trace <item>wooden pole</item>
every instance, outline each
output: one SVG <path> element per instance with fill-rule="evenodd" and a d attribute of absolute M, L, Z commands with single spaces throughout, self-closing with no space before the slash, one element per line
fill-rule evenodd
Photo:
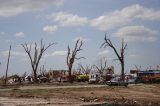
<path fill-rule="evenodd" d="M 11 46 L 10 44 L 10 46 L 8 58 L 6 71 L 5 82 L 5 87 L 7 84 L 7 77 L 9 64 L 10 58 Z"/>

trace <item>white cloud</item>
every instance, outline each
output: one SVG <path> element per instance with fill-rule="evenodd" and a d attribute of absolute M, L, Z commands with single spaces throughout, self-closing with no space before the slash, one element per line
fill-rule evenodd
<path fill-rule="evenodd" d="M 59 22 L 60 26 L 82 26 L 87 24 L 88 22 L 88 18 L 86 17 L 79 17 L 79 16 L 75 14 L 71 14 L 63 12 L 57 12 L 59 13 L 54 13 L 48 17 L 50 18 L 48 19 L 51 19 L 55 21 L 55 22 Z"/>
<path fill-rule="evenodd" d="M 160 21 L 160 11 L 156 11 L 152 9 L 150 9 L 144 8 L 144 9 L 143 13 L 136 16 L 134 17 L 139 18 L 145 20 L 149 20 L 154 21 L 155 20 Z"/>
<path fill-rule="evenodd" d="M 131 54 L 127 57 L 131 58 L 135 58 L 139 56 L 136 54 Z"/>
<path fill-rule="evenodd" d="M 109 53 L 109 50 L 106 50 L 98 52 L 98 55 L 105 55 Z"/>
<path fill-rule="evenodd" d="M 43 31 L 49 33 L 53 33 L 58 30 L 58 27 L 54 25 L 52 26 L 48 26 L 50 25 L 46 26 L 43 28 Z"/>
<path fill-rule="evenodd" d="M 27 54 L 23 52 L 15 51 L 11 51 L 11 56 L 27 56 Z M 8 50 L 6 51 L 1 52 L 2 55 L 7 56 L 8 56 L 9 52 Z"/>
<path fill-rule="evenodd" d="M 101 30 L 107 30 L 122 26 L 126 25 L 127 24 L 133 20 L 135 19 L 152 20 L 156 20 L 160 21 L 160 10 L 157 11 L 151 8 L 146 8 L 140 5 L 136 4 L 137 5 L 132 5 L 124 8 L 120 10 L 116 10 L 107 14 L 108 15 L 103 15 L 96 18 L 90 21 L 91 26 L 93 26 L 99 28 Z"/>
<path fill-rule="evenodd" d="M 157 40 L 158 38 L 157 39 L 158 33 L 159 32 L 145 27 L 143 26 L 127 26 L 122 28 L 121 28 L 115 33 L 113 33 L 113 36 L 122 37 L 126 38 L 125 39 L 125 40 L 130 41 L 144 41 L 153 42 Z"/>
<path fill-rule="evenodd" d="M 64 0 L 1 0 L 0 3 L 0 17 L 4 17 L 15 16 L 22 13 L 30 11 L 39 11 L 44 9 L 50 6 L 57 6 L 62 5 Z"/>
<path fill-rule="evenodd" d="M 3 32 L 0 32 L 0 35 L 5 35 L 7 33 Z"/>
<path fill-rule="evenodd" d="M 51 54 L 54 56 L 60 55 L 58 56 L 60 56 L 68 54 L 67 53 L 67 51 L 56 51 Z"/>
<path fill-rule="evenodd" d="M 78 26 L 89 25 L 93 27 L 96 27 L 101 30 L 109 30 L 115 28 L 116 28 L 127 25 L 128 24 L 134 20 L 137 19 L 147 20 L 152 21 L 160 21 L 160 10 L 156 10 L 151 8 L 146 8 L 138 4 L 137 4 L 126 7 L 122 8 L 123 9 L 108 12 L 106 15 L 102 15 L 93 19 L 89 19 L 88 17 L 82 17 L 76 14 L 72 14 L 64 12 L 59 12 L 51 14 L 48 18 L 56 22 L 58 22 L 59 26 Z"/>
<path fill-rule="evenodd" d="M 127 24 L 128 21 L 129 23 L 130 19 L 119 18 L 122 16 L 114 15 L 112 14 L 114 13 L 111 13 L 105 16 L 100 16 L 97 18 L 92 20 L 91 22 L 91 26 L 96 27 L 101 30 L 107 30 L 117 27 Z"/>
<path fill-rule="evenodd" d="M 53 52 L 54 53 L 44 55 L 43 57 L 47 57 L 56 56 L 63 56 L 67 54 L 67 51 L 57 51 Z"/>
<path fill-rule="evenodd" d="M 83 41 L 85 42 L 89 40 L 90 39 L 84 38 L 80 36 L 81 37 L 77 37 L 72 40 L 75 42 L 78 40 Z"/>
<path fill-rule="evenodd" d="M 18 32 L 14 35 L 17 37 L 21 37 L 21 38 L 25 36 L 26 35 L 22 32 Z"/>

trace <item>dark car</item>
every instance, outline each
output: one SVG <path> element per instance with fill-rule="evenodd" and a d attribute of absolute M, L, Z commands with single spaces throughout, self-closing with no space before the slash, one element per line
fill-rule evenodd
<path fill-rule="evenodd" d="M 106 84 L 110 86 L 126 86 L 127 88 L 128 84 L 128 81 L 124 80 L 123 82 L 120 77 L 114 77 L 116 78 L 112 78 L 110 81 L 106 81 Z"/>

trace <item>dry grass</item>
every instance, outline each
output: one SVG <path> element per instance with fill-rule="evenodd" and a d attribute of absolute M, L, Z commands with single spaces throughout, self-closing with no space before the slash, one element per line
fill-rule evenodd
<path fill-rule="evenodd" d="M 35 99 L 41 99 L 45 100 L 51 104 L 54 103 L 50 100 L 54 99 L 53 102 L 56 98 L 56 102 L 59 103 L 60 103 L 63 101 L 69 101 L 69 103 L 73 103 L 76 102 L 76 104 L 90 103 L 102 103 L 115 104 L 113 103 L 122 104 L 142 105 L 160 105 L 159 103 L 160 101 L 160 94 L 159 87 L 160 89 L 160 84 L 144 85 L 146 84 L 140 84 L 136 85 L 133 85 L 126 88 L 127 87 L 111 87 L 107 86 L 99 87 L 87 87 L 83 86 L 79 87 L 63 88 L 56 88 L 54 85 L 52 89 L 52 86 L 41 87 L 39 86 L 38 85 L 36 89 L 34 85 L 32 90 L 32 86 L 26 87 L 26 88 L 25 90 L 23 86 L 23 89 L 19 88 L 11 88 L 10 90 L 6 90 L 0 91 L 0 97 L 10 97 L 14 98 Z M 31 89 L 27 89 L 28 88 L 30 88 Z"/>

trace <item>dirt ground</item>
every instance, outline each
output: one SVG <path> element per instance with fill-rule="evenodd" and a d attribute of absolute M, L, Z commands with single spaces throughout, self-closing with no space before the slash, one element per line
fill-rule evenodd
<path fill-rule="evenodd" d="M 123 86 L 115 87 L 110 87 L 106 85 L 91 85 L 85 84 L 83 85 L 41 85 L 23 86 L 16 88 L 12 88 L 0 89 L 0 106 L 52 106 L 72 106 L 70 105 L 77 106 L 116 106 L 122 105 L 122 106 L 126 105 L 126 106 L 130 105 L 135 106 L 160 106 L 160 84 L 144 84 L 130 85 L 127 87 L 121 87 Z"/>

